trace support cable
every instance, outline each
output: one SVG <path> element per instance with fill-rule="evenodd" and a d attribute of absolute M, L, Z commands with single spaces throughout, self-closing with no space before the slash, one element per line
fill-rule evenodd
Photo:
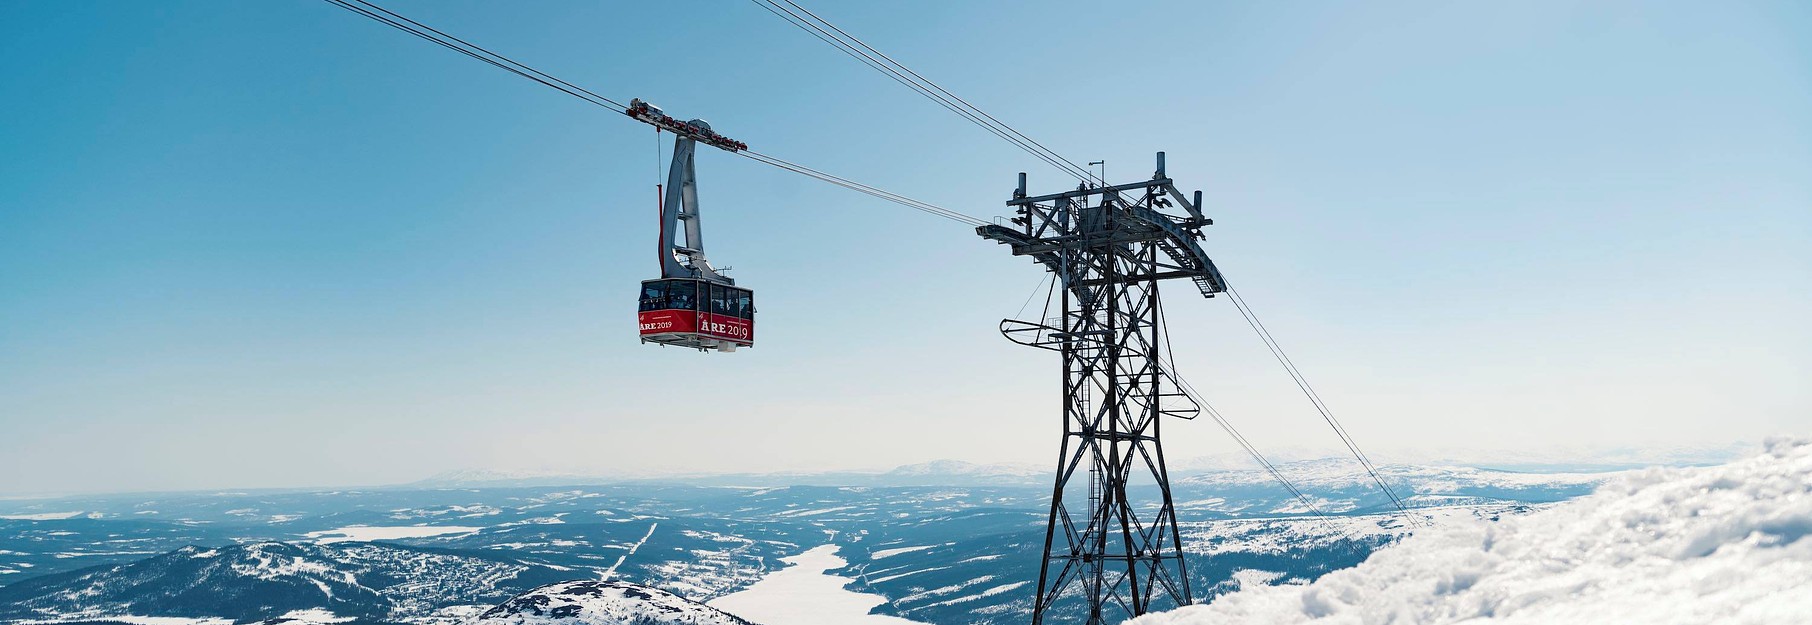
<path fill-rule="evenodd" d="M 1007 131 L 1025 143 L 1030 143 L 1039 150 L 1062 163 L 1061 168 L 1073 173 L 1080 173 L 1085 181 L 1092 180 L 1105 185 L 1105 179 L 1095 175 L 1092 171 L 1073 162 L 1021 132 L 991 115 L 899 62 L 839 28 L 791 0 L 782 0 L 848 38 L 851 41 L 880 57 L 899 69 L 903 70 L 938 92 L 958 102 L 969 110 L 987 119 L 997 126 Z"/>
<path fill-rule="evenodd" d="M 919 94 L 1066 173 L 1086 183 L 1105 184 L 1094 173 L 1076 164 L 899 62 L 791 0 L 751 0 L 764 9 Z"/>
<path fill-rule="evenodd" d="M 1047 300 L 1046 311 L 1042 311 L 1041 314 L 1048 314 L 1048 304 L 1051 294 L 1055 287 L 1055 273 L 1051 273 L 1047 272 L 1045 276 L 1042 276 L 1035 288 L 1031 291 L 1019 310 L 1014 315 L 1015 319 L 1021 317 L 1035 297 L 1038 290 L 1047 290 Z M 1044 323 L 1041 318 L 1040 323 Z"/>
<path fill-rule="evenodd" d="M 843 35 L 856 44 L 880 57 L 897 68 L 906 72 L 926 85 L 947 97 L 955 100 L 964 107 L 1010 133 L 1024 143 L 1029 143 L 1044 153 L 1062 162 L 1061 168 L 1073 172 L 1081 173 L 1084 180 L 1091 179 L 1099 183 L 1105 183 L 1105 179 L 1096 175 L 1091 171 L 1061 156 L 1054 151 L 1014 128 L 991 115 L 899 62 L 839 28 L 791 0 L 782 0 Z"/>
<path fill-rule="evenodd" d="M 963 117 L 972 123 L 1018 146 L 1059 169 L 1066 169 L 1062 161 L 1034 151 L 1032 147 L 989 125 L 973 114 L 959 108 L 955 105 L 882 63 L 881 61 L 830 33 L 825 29 L 771 0 L 752 0 L 759 6 L 796 27 L 870 67 L 924 97 Z"/>
<path fill-rule="evenodd" d="M 734 153 L 753 160 L 797 173 L 936 216 L 973 226 L 987 225 L 987 221 L 935 205 L 874 187 L 749 150 L 742 150 Z"/>
<path fill-rule="evenodd" d="M 1348 532 L 1334 523 L 1328 515 L 1296 486 L 1241 433 L 1232 425 L 1230 421 L 1178 373 L 1172 356 L 1174 352 L 1168 330 L 1164 308 L 1161 299 L 1158 305 L 1158 322 L 1165 349 L 1163 362 L 1169 367 L 1165 371 L 1167 376 L 1203 407 L 1204 411 L 1255 461 L 1276 481 L 1280 483 L 1299 502 L 1328 529 L 1344 537 L 1352 538 Z"/>
<path fill-rule="evenodd" d="M 390 11 L 365 0 L 325 0 L 331 3 L 408 33 L 568 94 L 593 104 L 620 112 L 624 111 L 627 107 L 617 102 L 508 58 Z"/>
<path fill-rule="evenodd" d="M 1421 525 L 1409 511 L 1404 501 L 1385 483 L 1375 465 L 1361 449 L 1350 434 L 1328 408 L 1303 375 L 1233 287 L 1229 285 L 1227 291 L 1235 306 L 1303 393 L 1310 401 L 1379 488 L 1390 500 L 1400 515 L 1412 526 Z"/>
<path fill-rule="evenodd" d="M 391 11 L 367 0 L 324 0 L 329 3 L 417 37 L 562 92 L 593 105 L 623 113 L 628 108 L 618 102 L 509 58 Z M 972 226 L 986 225 L 988 221 L 945 208 L 753 151 L 743 150 L 734 153 L 758 162 L 813 178 L 936 216 Z"/>

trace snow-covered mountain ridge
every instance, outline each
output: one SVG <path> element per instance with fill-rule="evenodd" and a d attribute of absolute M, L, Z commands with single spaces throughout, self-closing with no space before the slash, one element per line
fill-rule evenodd
<path fill-rule="evenodd" d="M 1494 522 L 1453 523 L 1427 530 L 1377 552 L 1355 568 L 1332 572 L 1309 584 L 1247 587 L 1211 602 L 1132 620 L 1133 625 L 1215 625 L 1241 623 L 1435 624 L 1440 623 L 1569 624 L 1628 623 L 1696 625 L 1706 623 L 1781 625 L 1804 623 L 1812 610 L 1812 496 L 1812 441 L 1774 440 L 1759 455 L 1722 466 L 1630 472 L 1605 483 L 1595 494 L 1526 515 L 1504 517 Z"/>
<path fill-rule="evenodd" d="M 240 621 L 280 618 L 294 612 L 312 611 L 349 619 L 427 622 L 453 620 L 533 587 L 572 577 L 572 573 L 498 556 L 364 543 L 337 545 L 263 542 L 213 548 L 189 547 L 129 564 L 89 568 L 0 586 L 0 623 L 40 620 L 62 621 L 140 616 L 208 617 Z"/>
<path fill-rule="evenodd" d="M 444 472 L 403 486 L 425 488 L 465 488 L 480 487 L 586 485 L 633 483 L 678 484 L 709 486 L 789 486 L 806 484 L 852 486 L 956 485 L 1026 485 L 1044 482 L 1048 467 L 1007 463 L 977 463 L 955 460 L 936 460 L 880 470 L 794 471 L 755 473 L 697 473 L 693 474 L 643 473 L 592 474 L 531 470 L 462 469 Z"/>
<path fill-rule="evenodd" d="M 483 613 L 465 625 L 753 625 L 749 621 L 662 590 L 625 582 L 588 580 L 557 583 L 535 589 L 517 596 Z"/>

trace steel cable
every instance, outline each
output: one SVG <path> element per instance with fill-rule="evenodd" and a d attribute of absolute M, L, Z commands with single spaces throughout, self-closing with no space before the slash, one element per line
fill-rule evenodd
<path fill-rule="evenodd" d="M 1101 182 L 1095 175 L 985 112 L 836 26 L 790 0 L 781 0 L 801 13 L 797 13 L 773 0 L 750 0 L 774 15 L 868 66 L 918 94 L 1051 165 L 1085 182 Z"/>
<path fill-rule="evenodd" d="M 567 94 L 591 104 L 622 113 L 627 107 L 615 101 L 487 49 L 393 12 L 366 0 L 324 0 L 330 3 L 383 24 Z M 987 221 L 949 209 L 753 151 L 743 150 L 734 153 L 758 162 L 803 175 L 929 214 L 972 226 L 986 225 Z"/>
<path fill-rule="evenodd" d="M 1267 329 L 1258 319 L 1235 289 L 1229 286 L 1227 292 L 1238 310 L 1275 358 L 1285 369 L 1297 386 L 1311 402 L 1326 422 L 1335 432 L 1353 456 L 1406 521 L 1413 526 L 1419 524 L 1409 512 L 1406 504 L 1384 481 L 1376 467 L 1358 445 L 1349 433 L 1328 408 Z"/>

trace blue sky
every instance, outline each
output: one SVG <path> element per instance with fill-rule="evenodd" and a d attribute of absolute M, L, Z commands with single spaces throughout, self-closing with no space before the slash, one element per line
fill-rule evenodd
<path fill-rule="evenodd" d="M 1049 463 L 1057 437 L 1055 359 L 1005 342 L 993 327 L 1018 309 L 1043 275 L 961 226 L 716 152 L 700 157 L 701 194 L 712 258 L 758 292 L 758 347 L 728 356 L 638 345 L 633 324 L 635 283 L 653 275 L 655 140 L 649 128 L 319 2 L 10 2 L 0 10 L 0 483 L 0 493 L 387 483 L 460 467 L 707 471 L 881 467 L 936 458 Z M 1172 177 L 1208 196 L 1209 249 L 1376 460 L 1470 453 L 1481 458 L 1728 443 L 1808 430 L 1812 415 L 1812 9 L 1802 3 L 1149 3 L 1119 8 L 1077 2 L 843 3 L 805 5 L 1077 162 L 1105 159 L 1110 180 L 1149 176 L 1152 151 L 1168 151 Z M 621 101 L 641 96 L 774 155 L 979 216 L 999 215 L 1019 170 L 1039 189 L 1063 187 L 1061 175 L 745 2 L 396 2 L 385 5 Z M 1263 448 L 1332 452 L 1338 445 L 1224 300 L 1200 301 L 1179 286 L 1169 301 L 1180 369 Z M 1172 457 L 1234 449 L 1206 422 L 1166 428 Z"/>

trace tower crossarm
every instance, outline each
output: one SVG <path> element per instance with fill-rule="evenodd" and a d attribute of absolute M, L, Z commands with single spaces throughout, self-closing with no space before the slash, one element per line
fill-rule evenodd
<path fill-rule="evenodd" d="M 1066 267 L 1065 258 L 1076 253 L 1100 253 L 1125 244 L 1148 243 L 1157 247 L 1169 261 L 1150 273 L 1120 277 L 1133 281 L 1189 278 L 1206 298 L 1227 290 L 1227 282 L 1199 243 L 1201 228 L 1214 223 L 1201 213 L 1202 193 L 1196 190 L 1192 199 L 1184 196 L 1164 173 L 1164 153 L 1159 152 L 1157 173 L 1149 180 L 1111 186 L 1085 186 L 1069 191 L 1038 196 L 1027 196 L 1025 174 L 1020 175 L 1019 187 L 1007 205 L 1016 207 L 1017 216 L 1011 220 L 1014 225 L 988 224 L 976 228 L 977 235 L 1009 246 L 1014 255 L 1028 256 L 1062 278 L 1064 287 L 1073 290 L 1086 286 L 1087 273 Z M 1174 216 L 1159 209 L 1180 206 L 1184 213 Z M 1126 192 L 1140 192 L 1137 202 L 1121 199 Z M 1098 196 L 1098 204 L 1089 205 Z"/>
<path fill-rule="evenodd" d="M 1164 231 L 1168 236 L 1158 241 L 1159 248 L 1179 266 L 1180 272 L 1176 277 L 1190 277 L 1196 284 L 1203 295 L 1209 297 L 1226 290 L 1226 282 L 1212 261 L 1198 244 L 1194 234 L 1169 217 L 1157 211 L 1138 204 L 1127 205 L 1128 211 L 1132 217 Z"/>

